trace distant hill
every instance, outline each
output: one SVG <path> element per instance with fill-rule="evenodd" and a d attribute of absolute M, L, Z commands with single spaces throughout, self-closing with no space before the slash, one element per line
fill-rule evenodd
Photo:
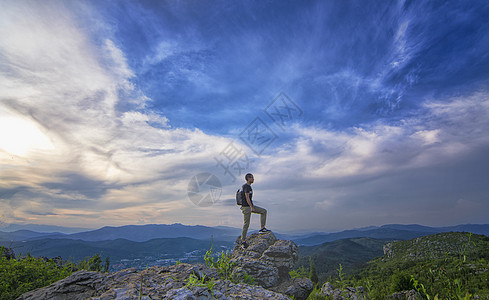
<path fill-rule="evenodd" d="M 221 226 L 215 227 L 182 225 L 177 223 L 169 225 L 164 224 L 158 225 L 130 225 L 118 227 L 112 227 L 108 226 L 95 230 L 71 234 L 53 233 L 40 233 L 31 231 L 23 230 L 12 232 L 0 232 L 0 241 L 23 241 L 48 238 L 57 239 L 68 239 L 88 241 L 101 241 L 121 239 L 137 242 L 142 242 L 162 238 L 176 238 L 183 237 L 195 239 L 209 239 L 212 237 L 216 240 L 235 241 L 236 237 L 241 234 L 241 229 Z"/>
<path fill-rule="evenodd" d="M 336 233 L 323 234 L 319 234 L 303 238 L 293 239 L 298 245 L 311 246 L 342 239 L 347 239 L 365 237 L 376 239 L 389 240 L 407 240 L 419 237 L 445 232 L 470 232 L 477 234 L 485 235 L 489 236 L 489 224 L 479 225 L 472 225 L 470 224 L 447 227 L 431 227 L 414 224 L 410 225 L 391 224 L 378 227 L 371 227 L 363 229 L 347 230 Z"/>
<path fill-rule="evenodd" d="M 344 231 L 337 233 L 318 235 L 302 239 L 299 239 L 295 241 L 298 245 L 309 246 L 317 245 L 322 243 L 345 239 L 362 238 L 368 238 L 386 240 L 405 240 L 413 238 L 427 235 L 432 234 L 428 232 L 416 231 L 403 230 L 386 228 L 378 228 L 364 231 L 358 230 L 350 230 Z"/>
<path fill-rule="evenodd" d="M 0 231 L 0 241 L 21 241 L 40 238 L 44 238 L 50 236 L 63 236 L 63 234 L 59 233 L 43 233 L 26 230 L 17 230 L 19 231 L 11 232 L 4 232 Z"/>
<path fill-rule="evenodd" d="M 30 230 L 20 230 L 12 232 L 3 232 L 0 229 L 0 241 L 28 241 L 28 240 L 49 238 L 58 239 L 77 239 L 85 241 L 99 241 L 120 239 L 120 238 L 136 242 L 142 242 L 160 238 L 172 238 L 185 237 L 195 239 L 208 239 L 212 236 L 215 240 L 230 241 L 235 241 L 236 237 L 240 235 L 242 229 L 238 228 L 220 226 L 216 227 L 183 225 L 178 223 L 169 225 L 163 224 L 139 225 L 129 225 L 117 227 L 112 227 L 108 226 L 99 229 L 69 234 L 54 232 L 49 233 Z M 321 233 L 297 235 L 282 234 L 278 232 L 274 232 L 278 238 L 283 239 L 292 240 L 299 245 L 308 246 L 312 246 L 343 239 L 348 239 L 365 237 L 384 240 L 405 240 L 443 232 L 470 232 L 489 236 L 489 225 L 460 225 L 448 227 L 431 227 L 414 224 L 408 225 L 390 224 L 377 227 L 371 227 L 343 231 L 334 233 Z"/>
<path fill-rule="evenodd" d="M 0 227 L 0 231 L 5 232 L 13 232 L 21 230 L 25 230 L 37 232 L 42 233 L 59 233 L 70 234 L 80 232 L 88 231 L 94 229 L 87 228 L 69 227 L 49 225 L 31 224 L 5 224 Z"/>
<path fill-rule="evenodd" d="M 29 253 L 35 257 L 42 256 L 50 258 L 61 256 L 63 260 L 79 261 L 85 258 L 98 254 L 104 257 L 109 256 L 113 265 L 123 260 L 133 260 L 138 259 L 153 263 L 158 260 L 171 259 L 177 260 L 181 258 L 189 257 L 189 253 L 194 252 L 196 257 L 202 256 L 211 247 L 211 239 L 201 240 L 186 238 L 177 238 L 155 239 L 143 242 L 136 242 L 123 239 L 119 239 L 93 242 L 80 240 L 64 239 L 52 239 L 48 238 L 21 242 L 0 242 L 0 246 L 13 248 L 17 256 Z M 214 240 L 213 245 L 216 252 L 220 249 L 232 249 L 233 242 L 223 242 Z"/>
<path fill-rule="evenodd" d="M 163 225 L 130 225 L 119 227 L 105 227 L 92 231 L 91 231 L 68 235 L 64 238 L 79 239 L 86 241 L 99 241 L 119 239 L 120 238 L 132 241 L 141 242 L 159 238 L 172 238 L 185 237 L 195 239 L 209 239 L 212 237 L 217 240 L 230 240 L 234 241 L 240 233 L 240 230 L 229 227 L 210 227 L 198 225 L 196 226 L 191 226 L 179 224 Z"/>
<path fill-rule="evenodd" d="M 457 232 L 451 232 L 447 233 L 441 233 L 437 234 L 405 241 L 397 241 L 384 245 L 384 260 L 397 260 L 401 261 L 406 260 L 443 259 L 449 256 L 456 256 L 465 255 L 472 258 L 480 258 L 489 259 L 489 237 L 482 235 L 471 235 L 467 233 Z"/>
<path fill-rule="evenodd" d="M 369 238 L 355 238 L 351 239 L 344 239 L 313 246 L 299 246 L 300 258 L 296 265 L 297 268 L 302 266 L 308 270 L 310 265 L 309 259 L 312 258 L 317 270 L 320 281 L 324 281 L 329 276 L 333 277 L 338 274 L 337 270 L 341 264 L 344 269 L 344 272 L 349 273 L 364 266 L 367 262 L 375 258 L 383 255 L 383 245 L 388 241 Z"/>

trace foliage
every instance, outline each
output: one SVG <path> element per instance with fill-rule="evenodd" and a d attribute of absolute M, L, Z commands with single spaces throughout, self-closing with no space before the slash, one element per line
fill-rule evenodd
<path fill-rule="evenodd" d="M 321 294 L 321 288 L 320 288 L 317 286 L 315 286 L 313 290 L 309 296 L 308 296 L 307 300 L 322 300 L 327 299 L 326 297 Z"/>
<path fill-rule="evenodd" d="M 289 274 L 291 277 L 292 278 L 300 278 L 309 277 L 307 276 L 311 273 L 303 266 L 299 266 L 301 267 L 294 269 L 289 272 Z"/>
<path fill-rule="evenodd" d="M 443 233 L 407 241 L 395 242 L 390 245 L 390 252 L 386 255 L 369 262 L 368 266 L 345 279 L 352 285 L 364 286 L 368 292 L 369 298 L 382 299 L 399 291 L 415 289 L 426 299 L 473 299 L 474 294 L 483 298 L 489 296 L 489 265 L 486 259 L 489 254 L 489 237 L 464 233 Z"/>
<path fill-rule="evenodd" d="M 393 242 L 387 245 L 386 255 L 370 261 L 366 266 L 359 269 L 346 272 L 342 264 L 336 270 L 335 276 L 326 281 L 333 283 L 333 289 L 363 286 L 369 299 L 385 299 L 397 292 L 415 289 L 426 299 L 432 300 L 445 299 L 475 299 L 476 294 L 481 299 L 489 298 L 489 237 L 464 233 L 453 232 L 432 235 L 405 241 Z M 316 300 L 331 299 L 321 294 L 320 290 L 317 286 L 308 298 L 310 300 Z"/>
<path fill-rule="evenodd" d="M 190 274 L 189 279 L 188 277 L 186 287 L 188 288 L 196 286 L 202 287 L 206 287 L 207 286 L 205 283 L 205 275 L 200 279 L 195 275 L 194 274 Z"/>
<path fill-rule="evenodd" d="M 100 255 L 99 254 L 95 254 L 95 255 L 89 258 L 86 258 L 79 262 L 77 266 L 77 269 L 82 269 L 92 271 L 104 272 L 108 272 L 109 268 L 110 261 L 108 257 L 106 257 L 105 265 L 102 265 L 102 260 Z"/>
<path fill-rule="evenodd" d="M 94 270 L 99 271 L 108 270 L 109 262 L 107 257 L 105 266 L 102 266 L 102 261 L 99 255 L 88 258 L 77 264 L 70 262 L 61 263 L 52 259 L 36 258 L 29 255 L 18 259 L 11 259 L 9 260 L 5 257 L 0 257 L 0 300 L 6 300 L 15 299 L 22 294 L 35 289 L 49 285 L 57 281 L 65 278 L 75 271 L 81 269 Z M 1 247 L 0 253 L 4 253 L 4 247 Z"/>
<path fill-rule="evenodd" d="M 17 260 L 15 259 L 7 260 L 4 256 L 0 261 L 0 300 L 15 299 L 22 294 L 37 288 L 43 287 L 66 277 L 72 273 L 71 269 L 66 267 L 59 267 L 54 261 L 50 260 L 46 261 L 43 259 L 27 256 L 26 258 Z"/>
<path fill-rule="evenodd" d="M 216 269 L 221 279 L 228 280 L 232 281 L 233 283 L 237 283 L 241 282 L 254 285 L 256 280 L 245 272 L 243 272 L 240 277 L 234 276 L 232 271 L 236 264 L 231 261 L 232 254 L 228 251 L 223 251 L 215 255 L 214 255 L 212 242 L 211 245 L 210 250 L 207 251 L 204 257 L 205 264 L 209 267 Z M 217 260 L 214 258 L 217 257 Z"/>
<path fill-rule="evenodd" d="M 411 279 L 413 277 L 406 272 L 401 271 L 401 272 L 394 274 L 391 278 L 391 291 L 389 292 L 393 293 L 410 290 L 414 288 L 413 283 Z"/>
<path fill-rule="evenodd" d="M 315 284 L 317 284 L 319 280 L 318 277 L 315 265 L 313 261 L 312 257 L 310 257 L 310 268 L 309 277 L 311 281 Z"/>
<path fill-rule="evenodd" d="M 256 284 L 255 280 L 253 276 L 247 274 L 247 272 L 243 272 L 242 276 L 242 280 L 241 280 L 242 282 L 250 285 L 254 285 Z"/>
<path fill-rule="evenodd" d="M 345 286 L 345 273 L 343 272 L 343 268 L 342 264 L 339 264 L 339 268 L 337 269 L 338 273 L 338 278 L 337 282 L 341 288 L 344 288 Z"/>
<path fill-rule="evenodd" d="M 382 247 L 388 241 L 384 240 L 378 240 L 370 238 L 354 238 L 350 239 L 346 239 L 329 242 L 320 245 L 312 246 L 299 246 L 300 256 L 295 268 L 305 267 L 310 269 L 310 257 L 313 260 L 318 277 L 318 282 L 325 282 L 329 277 L 333 277 L 337 276 L 337 266 L 341 263 L 345 272 L 349 273 L 353 273 L 353 271 L 365 266 L 369 261 L 383 255 Z"/>

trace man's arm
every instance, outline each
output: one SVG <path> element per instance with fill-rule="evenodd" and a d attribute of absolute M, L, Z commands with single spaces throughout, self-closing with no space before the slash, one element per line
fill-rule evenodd
<path fill-rule="evenodd" d="M 246 192 L 245 195 L 246 200 L 248 204 L 251 208 L 251 211 L 254 212 L 254 208 L 252 203 L 249 197 L 249 192 Z"/>

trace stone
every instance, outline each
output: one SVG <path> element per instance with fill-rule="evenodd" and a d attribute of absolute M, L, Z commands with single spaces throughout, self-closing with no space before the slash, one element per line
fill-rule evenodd
<path fill-rule="evenodd" d="M 285 290 L 283 293 L 287 295 L 292 296 L 296 299 L 299 300 L 303 300 L 307 299 L 311 292 L 314 288 L 314 286 L 312 282 L 309 278 L 295 278 L 290 281 L 292 282 L 287 285 L 289 285 Z"/>
<path fill-rule="evenodd" d="M 307 278 L 296 280 L 291 279 L 289 273 L 291 269 L 297 261 L 299 257 L 298 247 L 294 242 L 286 240 L 278 240 L 272 232 L 268 232 L 263 234 L 251 234 L 246 240 L 249 246 L 245 249 L 239 243 L 234 247 L 231 262 L 236 265 L 233 271 L 233 275 L 239 278 L 243 278 L 245 273 L 255 279 L 256 283 L 263 287 L 274 291 L 292 296 L 296 299 L 306 299 L 313 290 L 313 284 L 311 280 Z"/>
<path fill-rule="evenodd" d="M 195 300 L 214 299 L 221 300 L 244 299 L 254 299 L 291 300 L 285 295 L 267 290 L 262 287 L 245 284 L 234 284 L 228 280 L 215 279 L 216 270 L 201 264 L 193 265 L 183 263 L 175 266 L 156 266 L 140 271 L 136 269 L 128 269 L 113 273 L 104 273 L 89 271 L 79 271 L 72 274 L 68 277 L 53 284 L 21 295 L 18 299 L 27 299 L 31 300 L 38 299 L 74 300 L 83 299 L 99 300 L 176 299 Z M 205 285 L 188 286 L 188 276 L 199 274 L 205 283 L 213 280 L 214 286 L 210 289 Z"/>
<path fill-rule="evenodd" d="M 341 300 L 345 299 L 360 300 L 368 299 L 366 291 L 363 287 L 346 287 L 342 289 L 338 288 L 337 290 L 333 288 L 330 282 L 326 282 L 321 289 L 320 295 L 326 297 L 330 298 L 334 300 Z"/>
<path fill-rule="evenodd" d="M 106 283 L 106 279 L 102 273 L 82 270 L 74 273 L 68 277 L 53 284 L 45 288 L 37 289 L 22 295 L 17 299 L 53 299 L 55 294 L 57 300 L 79 300 L 86 299 L 97 295 L 99 291 L 103 290 Z"/>

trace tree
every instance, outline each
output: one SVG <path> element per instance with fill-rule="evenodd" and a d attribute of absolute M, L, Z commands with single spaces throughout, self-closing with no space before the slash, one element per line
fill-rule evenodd
<path fill-rule="evenodd" d="M 314 265 L 313 260 L 311 256 L 310 259 L 310 268 L 309 277 L 314 284 L 317 284 L 319 280 L 318 277 L 315 264 Z"/>

